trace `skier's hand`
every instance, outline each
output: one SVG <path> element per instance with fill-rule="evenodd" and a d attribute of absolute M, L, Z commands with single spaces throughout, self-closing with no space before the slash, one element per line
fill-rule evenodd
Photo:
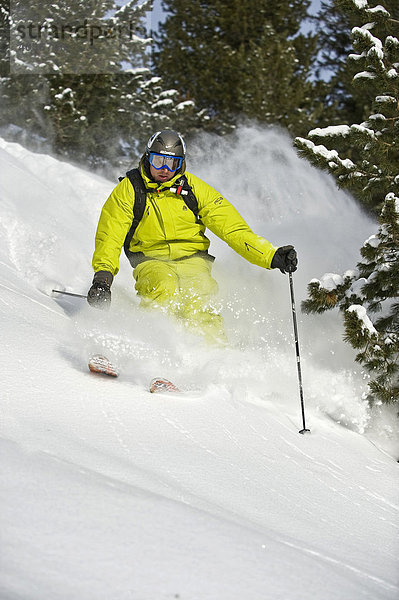
<path fill-rule="evenodd" d="M 110 272 L 104 271 L 99 271 L 94 276 L 92 285 L 87 296 L 87 300 L 90 306 L 101 309 L 109 309 L 111 302 L 111 294 L 110 287 L 114 276 Z"/>
<path fill-rule="evenodd" d="M 297 253 L 292 245 L 286 245 L 288 246 L 283 246 L 277 249 L 275 253 L 271 262 L 271 268 L 279 268 L 283 274 L 296 271 L 298 262 L 297 257 Z"/>

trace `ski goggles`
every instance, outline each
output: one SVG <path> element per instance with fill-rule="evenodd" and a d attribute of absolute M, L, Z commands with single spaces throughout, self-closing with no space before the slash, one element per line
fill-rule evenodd
<path fill-rule="evenodd" d="M 178 170 L 181 166 L 183 161 L 183 157 L 168 156 L 161 154 L 151 152 L 149 155 L 149 161 L 151 165 L 157 170 L 163 169 L 165 168 L 171 172 Z"/>

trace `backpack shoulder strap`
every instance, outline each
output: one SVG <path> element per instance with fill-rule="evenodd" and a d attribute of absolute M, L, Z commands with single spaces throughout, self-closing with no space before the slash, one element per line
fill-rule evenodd
<path fill-rule="evenodd" d="M 132 224 L 126 237 L 124 243 L 124 251 L 128 257 L 129 247 L 134 233 L 144 214 L 146 203 L 146 199 L 147 191 L 143 180 L 140 173 L 139 169 L 135 168 L 127 172 L 126 176 L 130 181 L 134 189 L 135 199 L 134 197 L 133 214 L 133 219 Z M 120 181 L 124 179 L 119 177 Z"/>
<path fill-rule="evenodd" d="M 186 176 L 182 175 L 176 182 L 177 188 L 170 188 L 172 191 L 181 196 L 188 208 L 193 212 L 197 219 L 198 219 L 199 208 L 197 199 L 189 184 Z"/>

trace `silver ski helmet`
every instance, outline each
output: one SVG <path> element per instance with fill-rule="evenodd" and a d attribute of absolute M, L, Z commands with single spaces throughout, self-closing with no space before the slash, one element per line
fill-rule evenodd
<path fill-rule="evenodd" d="M 150 161 L 150 154 L 154 153 L 168 157 L 182 158 L 181 165 L 177 170 L 176 173 L 185 171 L 186 145 L 181 135 L 175 130 L 164 130 L 158 131 L 151 136 L 147 143 L 145 154 L 148 161 Z"/>

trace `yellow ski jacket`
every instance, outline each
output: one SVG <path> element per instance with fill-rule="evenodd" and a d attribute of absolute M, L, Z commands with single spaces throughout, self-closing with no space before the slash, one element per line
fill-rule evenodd
<path fill-rule="evenodd" d="M 162 184 L 150 180 L 141 167 L 141 173 L 147 189 L 154 190 L 147 193 L 145 211 L 130 243 L 130 251 L 143 253 L 147 257 L 163 260 L 176 260 L 191 256 L 200 251 L 207 251 L 211 242 L 205 235 L 206 227 L 225 242 L 234 250 L 248 261 L 264 268 L 270 268 L 270 263 L 277 248 L 265 239 L 253 233 L 251 229 L 233 206 L 215 189 L 191 173 L 184 172 L 197 200 L 199 211 L 199 221 L 187 206 L 181 196 L 171 191 L 181 173 Z M 100 216 L 95 239 L 95 248 L 92 264 L 95 272 L 105 270 L 117 275 L 119 268 L 119 258 L 127 234 L 132 224 L 133 219 L 134 189 L 129 179 L 125 177 L 114 189 L 104 205 Z"/>

